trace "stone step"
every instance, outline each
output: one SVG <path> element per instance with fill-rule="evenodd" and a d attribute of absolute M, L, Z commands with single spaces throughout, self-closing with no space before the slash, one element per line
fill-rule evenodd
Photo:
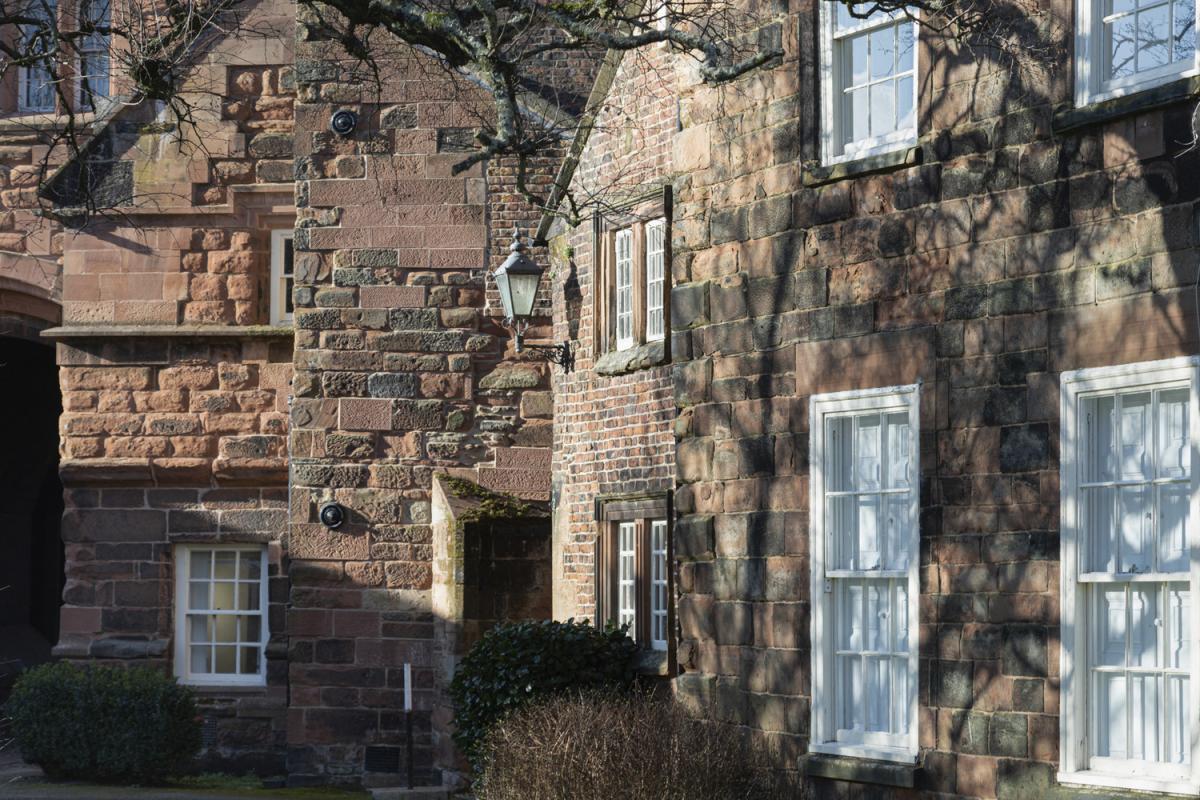
<path fill-rule="evenodd" d="M 411 789 L 400 787 L 379 787 L 369 789 L 374 800 L 449 800 L 450 794 L 448 790 L 442 787 L 416 787 Z"/>

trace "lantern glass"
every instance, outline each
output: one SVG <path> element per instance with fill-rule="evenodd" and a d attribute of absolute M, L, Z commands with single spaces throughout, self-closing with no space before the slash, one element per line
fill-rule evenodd
<path fill-rule="evenodd" d="M 541 273 L 508 273 L 503 278 L 503 285 L 498 277 L 498 283 L 505 311 L 509 318 L 515 320 L 531 317 Z"/>

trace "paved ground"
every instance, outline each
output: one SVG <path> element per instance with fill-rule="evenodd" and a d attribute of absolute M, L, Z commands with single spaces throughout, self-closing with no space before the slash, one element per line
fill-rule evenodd
<path fill-rule="evenodd" d="M 323 789 L 275 790 L 252 789 L 242 790 L 230 790 L 175 788 L 149 788 L 72 783 L 48 782 L 37 767 L 25 764 L 15 752 L 0 750 L 0 800 L 273 800 L 366 800 L 370 797 L 367 793 Z"/>

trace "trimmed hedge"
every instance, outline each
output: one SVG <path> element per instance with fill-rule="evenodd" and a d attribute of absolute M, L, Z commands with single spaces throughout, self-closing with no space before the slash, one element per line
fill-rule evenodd
<path fill-rule="evenodd" d="M 455 742 L 477 769 L 483 763 L 485 738 L 492 726 L 510 713 L 536 699 L 568 691 L 588 689 L 628 689 L 633 683 L 632 659 L 637 647 L 623 628 L 596 629 L 588 622 L 535 621 L 501 624 L 491 629 L 475 644 L 459 666 L 450 687 L 450 696 L 455 712 Z"/>
<path fill-rule="evenodd" d="M 756 745 L 748 729 L 690 718 L 678 703 L 639 692 L 620 695 L 587 693 L 554 697 L 528 705 L 494 726 L 487 737 L 487 759 L 472 788 L 479 800 L 725 800 L 752 800 L 805 797 L 791 775 L 769 771 L 762 740 Z"/>
<path fill-rule="evenodd" d="M 201 727 L 193 693 L 170 677 L 150 668 L 79 667 L 63 662 L 33 668 L 18 678 L 5 709 L 11 720 L 12 732 L 25 759 L 40 766 L 51 778 L 84 778 L 96 781 L 154 783 L 185 771 L 201 746 Z"/>

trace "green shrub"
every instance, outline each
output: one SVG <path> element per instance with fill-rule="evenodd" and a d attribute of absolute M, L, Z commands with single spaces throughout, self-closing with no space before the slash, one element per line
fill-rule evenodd
<path fill-rule="evenodd" d="M 455 712 L 455 741 L 475 766 L 480 762 L 482 743 L 490 727 L 505 716 L 536 698 L 572 690 L 591 688 L 627 688 L 633 684 L 632 659 L 637 647 L 623 628 L 598 629 L 587 623 L 568 620 L 501 624 L 488 631 L 471 649 L 459 666 L 450 687 L 450 696 Z"/>
<path fill-rule="evenodd" d="M 83 778 L 100 781 L 157 782 L 185 770 L 200 747 L 200 722 L 192 692 L 161 672 L 146 668 L 79 667 L 63 662 L 32 668 L 18 679 L 5 709 L 11 718 L 12 732 L 25 759 L 39 765 L 51 778 Z"/>
<path fill-rule="evenodd" d="M 495 726 L 486 739 L 483 767 L 473 788 L 479 800 L 632 800 L 747 800 L 800 796 L 789 775 L 768 771 L 763 752 L 752 744 L 747 730 L 690 718 L 677 703 L 641 693 L 622 695 L 578 695 L 553 698 L 527 706 Z"/>

